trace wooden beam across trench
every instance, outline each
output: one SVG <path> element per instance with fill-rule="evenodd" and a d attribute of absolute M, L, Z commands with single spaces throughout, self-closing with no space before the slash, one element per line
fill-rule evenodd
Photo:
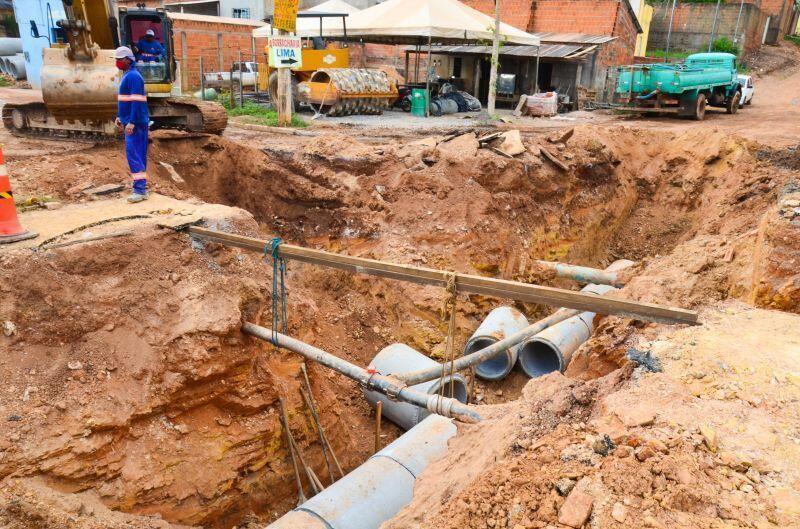
<path fill-rule="evenodd" d="M 667 324 L 698 324 L 698 315 L 695 311 L 630 300 L 619 299 L 557 288 L 466 274 L 456 273 L 456 284 L 458 292 L 469 293 L 593 312 Z M 279 256 L 288 259 L 363 274 L 427 285 L 445 287 L 453 272 L 418 267 L 338 254 L 282 243 L 278 249 Z M 187 229 L 191 235 L 213 242 L 262 253 L 271 242 L 264 240 L 193 226 Z"/>

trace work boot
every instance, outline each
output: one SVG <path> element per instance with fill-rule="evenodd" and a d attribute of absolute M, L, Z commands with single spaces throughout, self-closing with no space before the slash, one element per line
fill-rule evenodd
<path fill-rule="evenodd" d="M 127 201 L 129 203 L 138 203 L 147 200 L 148 196 L 145 194 L 136 193 L 135 192 L 128 196 Z"/>

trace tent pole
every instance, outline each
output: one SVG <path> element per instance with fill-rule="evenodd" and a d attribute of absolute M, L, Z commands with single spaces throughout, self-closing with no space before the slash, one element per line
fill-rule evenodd
<path fill-rule="evenodd" d="M 539 72 L 540 56 L 540 44 L 537 48 L 537 52 L 535 64 L 534 83 L 534 94 L 539 92 L 538 77 Z"/>
<path fill-rule="evenodd" d="M 405 69 L 404 73 L 406 80 L 406 84 L 410 84 L 410 70 L 409 72 L 410 64 L 410 51 L 406 48 L 405 55 Z"/>
<path fill-rule="evenodd" d="M 417 84 L 419 83 L 419 68 L 420 50 L 420 46 L 419 41 L 416 45 L 415 56 L 415 70 L 414 83 Z"/>
<path fill-rule="evenodd" d="M 432 38 L 429 33 L 428 44 L 428 55 L 426 67 L 426 99 L 427 97 L 426 106 L 426 117 L 430 117 L 430 74 L 431 68 L 432 46 Z"/>

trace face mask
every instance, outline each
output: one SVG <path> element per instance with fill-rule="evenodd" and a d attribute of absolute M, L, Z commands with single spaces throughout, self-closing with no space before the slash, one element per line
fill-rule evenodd
<path fill-rule="evenodd" d="M 128 60 L 126 59 L 116 59 L 116 67 L 121 70 L 127 70 L 128 68 Z"/>

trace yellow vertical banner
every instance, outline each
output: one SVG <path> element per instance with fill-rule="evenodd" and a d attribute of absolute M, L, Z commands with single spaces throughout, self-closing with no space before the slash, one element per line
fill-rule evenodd
<path fill-rule="evenodd" d="M 296 32 L 296 23 L 299 0 L 274 0 L 274 5 L 273 28 L 290 32 Z"/>

